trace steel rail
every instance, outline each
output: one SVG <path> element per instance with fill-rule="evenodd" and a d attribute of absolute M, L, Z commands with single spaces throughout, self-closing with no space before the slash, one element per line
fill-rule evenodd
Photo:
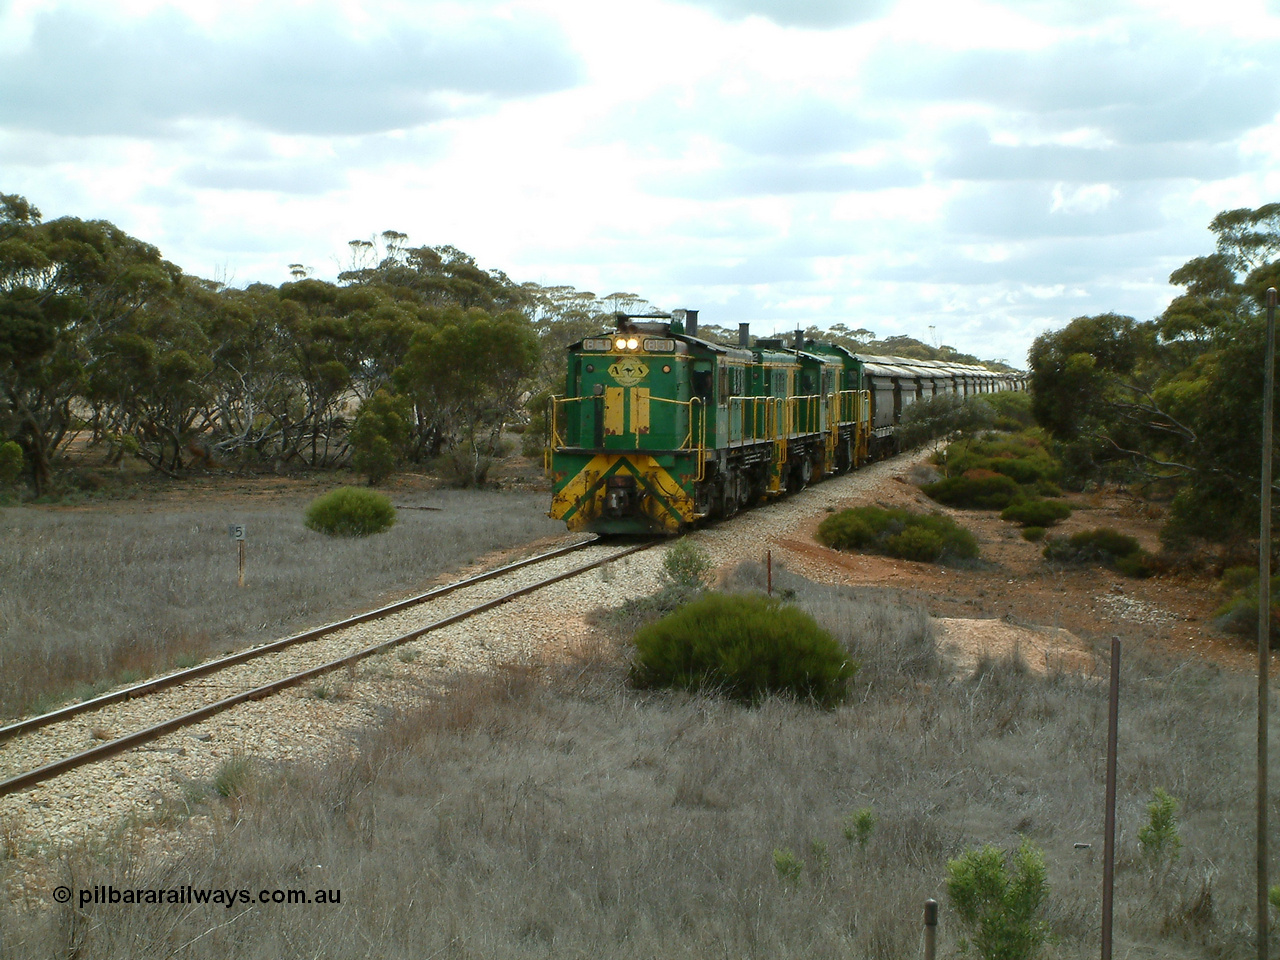
<path fill-rule="evenodd" d="M 657 545 L 657 540 L 631 547 L 610 556 L 553 576 L 448 616 L 398 637 L 375 644 L 343 657 L 237 694 L 181 715 L 0 782 L 0 797 L 17 792 L 74 769 L 116 755 L 245 702 L 260 699 L 328 672 L 354 663 L 364 658 L 388 651 L 398 645 L 562 581 Z"/>
<path fill-rule="evenodd" d="M 598 537 L 511 563 L 354 616 L 288 637 L 254 647 L 65 707 L 0 727 L 0 741 L 110 705 L 181 684 L 301 643 L 307 642 L 368 621 L 381 618 L 450 593 L 539 562 L 568 554 L 598 543 Z"/>

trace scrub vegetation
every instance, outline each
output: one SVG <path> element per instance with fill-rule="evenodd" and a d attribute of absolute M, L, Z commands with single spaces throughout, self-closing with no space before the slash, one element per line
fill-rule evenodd
<path fill-rule="evenodd" d="M 920 562 L 951 562 L 976 558 L 979 552 L 976 538 L 953 520 L 939 514 L 920 514 L 904 509 L 867 506 L 845 510 L 824 519 L 818 528 L 817 537 L 824 545 L 843 550 L 862 550 Z"/>
<path fill-rule="evenodd" d="M 129 503 L 73 511 L 14 506 L 0 513 L 0 717 L 33 712 L 235 648 L 274 638 L 372 606 L 389 592 L 419 589 L 433 577 L 467 564 L 484 553 L 564 531 L 544 516 L 544 498 L 537 494 L 437 490 L 408 496 L 412 506 L 423 500 L 434 509 L 405 509 L 398 524 L 376 538 L 324 537 L 303 527 L 306 495 L 292 494 L 273 504 L 249 502 L 149 508 Z M 231 522 L 247 525 L 245 587 L 237 588 L 237 550 L 226 529 Z"/>
<path fill-rule="evenodd" d="M 788 696 L 832 707 L 844 698 L 848 682 L 858 670 L 846 651 L 808 615 L 792 606 L 765 597 L 706 594 L 636 633 L 632 679 L 639 687 L 718 692 L 742 703 L 755 704 L 770 695 Z"/>
<path fill-rule="evenodd" d="M 818 587 L 775 567 L 775 581 L 861 664 L 845 703 L 829 711 L 774 696 L 751 708 L 711 694 L 636 690 L 628 682 L 627 637 L 600 637 L 570 662 L 458 677 L 437 700 L 366 733 L 357 757 L 312 770 L 254 758 L 253 777 L 236 777 L 235 799 L 224 799 L 214 785 L 193 785 L 167 814 L 208 816 L 163 862 L 151 857 L 141 835 L 68 855 L 53 868 L 49 884 L 341 890 L 341 907 L 57 907 L 35 889 L 0 904 L 5 953 L 16 960 L 73 955 L 101 958 L 449 957 L 770 958 L 905 958 L 919 955 L 921 906 L 931 896 L 941 903 L 939 956 L 955 957 L 960 938 L 985 944 L 948 898 L 949 865 L 988 845 L 1009 852 L 1025 841 L 1041 852 L 1048 897 L 1028 883 L 1029 927 L 1052 960 L 1097 957 L 1106 699 L 1104 651 L 1094 675 L 1037 671 L 1017 659 L 983 662 L 973 671 L 955 673 L 937 647 L 922 604 L 885 590 Z M 1115 954 L 1144 960 L 1253 957 L 1253 805 L 1251 751 L 1253 681 L 1195 663 L 1173 665 L 1127 649 L 1123 668 Z M 1149 810 L 1156 787 L 1177 798 L 1178 857 L 1146 854 L 1138 832 L 1151 822 L 1171 836 L 1170 820 Z M 740 569 L 726 586 L 733 591 L 763 591 L 764 571 L 757 565 Z"/>
<path fill-rule="evenodd" d="M 1140 546 L 1136 539 L 1109 528 L 1098 528 L 1075 533 L 1068 537 L 1048 537 L 1042 554 L 1047 560 L 1063 563 L 1088 564 L 1100 564 L 1127 576 L 1136 577 L 1150 576 L 1154 571 L 1152 559 Z"/>
<path fill-rule="evenodd" d="M 343 487 L 315 499 L 307 508 L 304 521 L 306 528 L 332 536 L 351 537 L 363 537 L 383 532 L 391 527 L 396 522 L 396 512 L 391 502 L 386 496 L 371 490 L 348 487 Z"/>

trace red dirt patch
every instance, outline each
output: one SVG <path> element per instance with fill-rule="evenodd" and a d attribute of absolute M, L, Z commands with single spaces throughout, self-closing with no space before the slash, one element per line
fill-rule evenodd
<path fill-rule="evenodd" d="M 1024 541 L 1018 525 L 1000 520 L 996 511 L 950 509 L 935 503 L 901 475 L 880 486 L 870 498 L 860 497 L 840 507 L 867 504 L 941 512 L 972 532 L 979 540 L 982 563 L 973 567 L 953 568 L 833 550 L 815 542 L 819 516 L 795 529 L 789 537 L 774 539 L 775 556 L 797 572 L 836 583 L 886 586 L 912 591 L 925 601 L 931 614 L 937 618 L 992 619 L 1023 626 L 1064 630 L 1084 640 L 1083 648 L 1119 635 L 1125 641 L 1137 641 L 1179 659 L 1202 658 L 1232 669 L 1253 670 L 1257 655 L 1250 643 L 1221 633 L 1209 621 L 1222 600 L 1211 578 L 1170 574 L 1137 581 L 1100 567 L 1062 567 L 1045 562 L 1041 544 Z M 1159 514 L 1153 508 L 1115 491 L 1066 496 L 1076 513 L 1050 532 L 1059 536 L 1097 527 L 1109 527 L 1136 538 L 1149 552 L 1158 550 Z"/>

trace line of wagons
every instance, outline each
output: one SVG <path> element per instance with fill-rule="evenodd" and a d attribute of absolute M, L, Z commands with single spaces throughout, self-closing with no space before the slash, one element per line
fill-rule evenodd
<path fill-rule="evenodd" d="M 669 315 L 617 315 L 615 329 L 570 345 L 565 395 L 551 398 L 546 466 L 554 490 L 549 517 L 564 520 L 571 530 L 613 534 L 674 534 L 706 517 L 729 517 L 745 506 L 804 486 L 827 475 L 845 472 L 896 449 L 896 426 L 910 404 L 939 395 L 969 396 L 1025 387 L 1024 374 L 997 372 L 973 365 L 856 354 L 838 345 L 802 337 L 750 341 L 748 326 L 741 323 L 736 348 L 698 338 L 696 310 L 678 310 Z"/>

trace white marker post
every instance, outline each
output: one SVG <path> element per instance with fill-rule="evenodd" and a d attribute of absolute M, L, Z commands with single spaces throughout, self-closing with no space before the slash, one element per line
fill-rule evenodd
<path fill-rule="evenodd" d="M 238 547 L 238 586 L 243 587 L 244 583 L 246 527 L 244 524 L 231 524 L 228 528 L 229 533 L 233 540 L 237 541 Z"/>

